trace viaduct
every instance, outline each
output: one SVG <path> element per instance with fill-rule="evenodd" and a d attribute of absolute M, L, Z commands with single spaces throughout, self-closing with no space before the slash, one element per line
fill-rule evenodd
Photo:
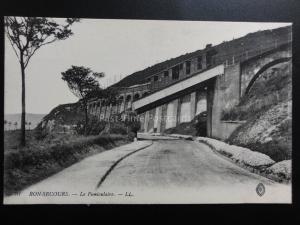
<path fill-rule="evenodd" d="M 289 26 L 281 28 L 256 32 L 237 39 L 214 46 L 208 44 L 204 49 L 175 58 L 154 66 L 149 71 L 140 71 L 139 76 L 132 74 L 127 79 L 129 83 L 134 84 L 127 87 L 120 86 L 123 82 L 115 86 L 120 92 L 117 103 L 113 105 L 104 99 L 96 99 L 89 102 L 89 112 L 101 118 L 109 118 L 110 114 L 122 113 L 127 110 L 134 110 L 141 116 L 141 132 L 148 132 L 163 133 L 166 129 L 174 127 L 181 123 L 188 122 L 201 113 L 206 112 L 206 121 L 207 136 L 225 140 L 243 121 L 222 121 L 222 111 L 233 107 L 239 103 L 240 99 L 250 91 L 252 86 L 263 72 L 281 63 L 287 62 L 292 59 L 292 28 Z"/>

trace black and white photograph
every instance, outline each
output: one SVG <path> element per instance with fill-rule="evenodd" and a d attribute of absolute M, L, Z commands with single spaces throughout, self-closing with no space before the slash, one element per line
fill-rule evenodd
<path fill-rule="evenodd" d="M 79 18 L 7 16 L 4 19 L 4 162 L 3 199 L 5 205 L 26 204 L 229 204 L 252 203 L 292 203 L 292 45 L 293 23 L 284 22 L 207 21 Z"/>

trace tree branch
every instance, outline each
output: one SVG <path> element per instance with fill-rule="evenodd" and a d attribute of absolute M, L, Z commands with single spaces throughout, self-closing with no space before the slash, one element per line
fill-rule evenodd
<path fill-rule="evenodd" d="M 6 33 L 8 37 L 9 42 L 10 42 L 14 52 L 16 55 L 19 62 L 22 62 L 20 61 L 20 57 L 17 52 L 17 51 L 14 46 L 14 44 L 10 37 L 8 33 L 6 31 Z"/>

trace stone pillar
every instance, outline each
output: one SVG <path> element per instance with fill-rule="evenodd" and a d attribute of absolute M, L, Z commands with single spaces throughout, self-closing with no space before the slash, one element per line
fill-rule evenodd
<path fill-rule="evenodd" d="M 99 103 L 99 106 L 97 108 L 96 117 L 99 118 L 100 118 L 101 110 L 101 101 L 100 99 L 97 103 L 97 106 Z"/>
<path fill-rule="evenodd" d="M 174 108 L 173 115 L 173 127 L 175 127 L 178 123 L 179 125 L 180 119 L 180 103 L 181 103 L 180 99 L 180 98 L 173 101 L 174 106 L 173 110 Z"/>
<path fill-rule="evenodd" d="M 190 112 L 191 114 L 190 119 L 193 120 L 195 116 L 196 112 L 196 101 L 197 103 L 196 98 L 196 92 L 192 92 L 190 98 L 190 106 L 191 108 Z"/>
<path fill-rule="evenodd" d="M 165 104 L 161 106 L 162 110 L 161 116 L 160 131 L 160 132 L 164 132 L 165 128 L 166 128 L 166 124 L 167 110 L 167 104 Z"/>
<path fill-rule="evenodd" d="M 207 87 L 207 96 L 206 94 L 207 102 L 207 137 L 212 137 L 212 132 L 213 124 L 212 126 L 213 120 L 213 106 L 214 92 L 215 84 L 214 86 L 215 79 L 212 83 L 211 81 Z"/>
<path fill-rule="evenodd" d="M 111 102 L 107 108 L 107 117 L 106 115 L 107 121 L 108 121 L 110 117 L 110 115 L 112 112 L 112 105 Z"/>
<path fill-rule="evenodd" d="M 149 116 L 149 111 L 146 111 L 144 121 L 144 132 L 146 133 L 148 130 Z"/>
<path fill-rule="evenodd" d="M 125 95 L 123 101 L 121 104 L 121 108 L 120 112 L 126 111 L 125 110 L 126 103 L 125 105 L 126 102 Z"/>
<path fill-rule="evenodd" d="M 120 113 L 121 105 L 122 104 L 118 99 L 117 104 L 117 114 L 119 114 Z"/>
<path fill-rule="evenodd" d="M 157 133 L 160 133 L 161 131 L 162 116 L 162 106 L 158 106 L 156 109 L 156 113 L 157 121 L 156 120 L 157 126 L 156 126 L 157 128 Z"/>

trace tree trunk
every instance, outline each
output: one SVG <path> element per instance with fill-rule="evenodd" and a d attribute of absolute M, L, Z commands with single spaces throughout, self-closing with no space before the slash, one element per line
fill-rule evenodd
<path fill-rule="evenodd" d="M 21 124 L 21 146 L 25 146 L 26 145 L 25 132 L 25 117 L 26 113 L 25 102 L 25 68 L 23 60 L 23 57 L 21 57 L 21 66 L 22 84 L 22 98 L 22 107 Z"/>
<path fill-rule="evenodd" d="M 85 124 L 84 135 L 87 136 L 87 132 L 88 120 L 88 114 L 87 103 L 88 102 L 84 101 L 84 105 L 85 117 Z"/>

